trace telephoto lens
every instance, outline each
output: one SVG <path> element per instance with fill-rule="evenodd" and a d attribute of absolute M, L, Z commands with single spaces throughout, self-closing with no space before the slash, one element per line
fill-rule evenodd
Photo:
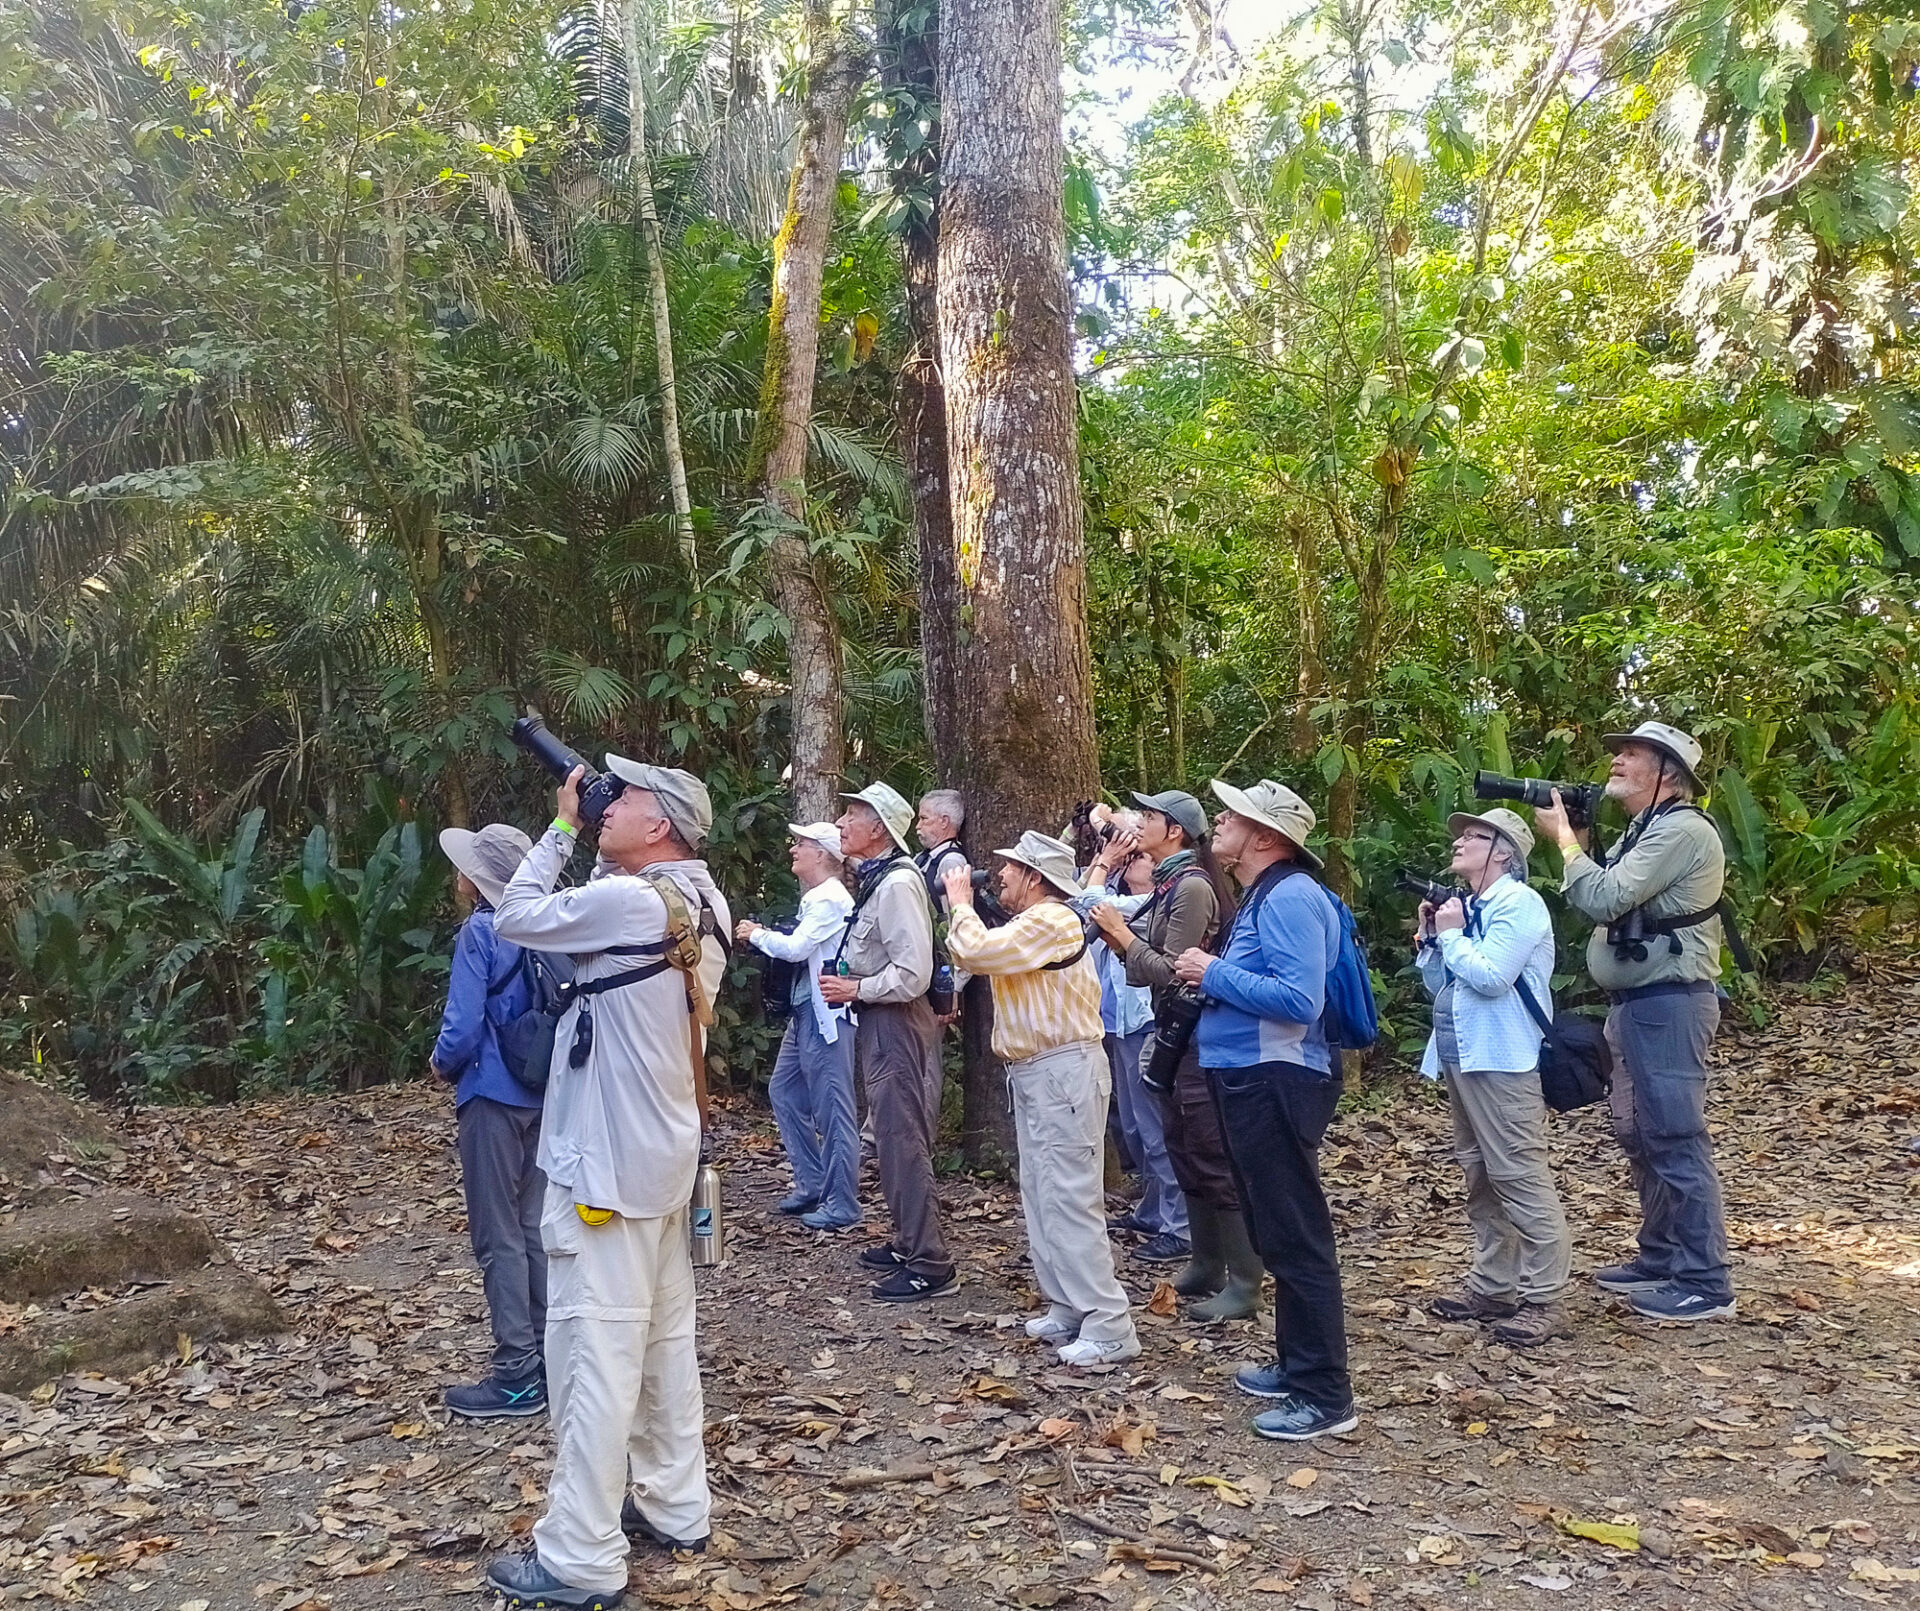
<path fill-rule="evenodd" d="M 1475 771 L 1474 792 L 1477 799 L 1500 799 L 1517 801 L 1539 809 L 1551 806 L 1554 792 L 1559 793 L 1570 824 L 1575 827 L 1585 827 L 1593 822 L 1604 794 L 1602 786 L 1591 783 L 1574 783 L 1534 778 L 1517 778 L 1484 771 Z"/>
<path fill-rule="evenodd" d="M 1397 891 L 1416 896 L 1420 901 L 1438 907 L 1453 899 L 1465 900 L 1468 894 L 1465 890 L 1446 885 L 1405 868 L 1400 868 L 1396 874 L 1395 887 Z"/>
<path fill-rule="evenodd" d="M 1142 1084 L 1163 1095 L 1172 1090 L 1179 1066 L 1190 1044 L 1205 1004 L 1205 998 L 1197 987 L 1181 984 L 1168 990 L 1161 1002 L 1141 1074 Z"/>
<path fill-rule="evenodd" d="M 596 770 L 577 753 L 552 735 L 538 715 L 528 715 L 516 720 L 510 732 L 514 743 L 529 752 L 557 780 L 563 783 L 576 767 L 585 768 L 579 787 L 579 805 L 582 821 L 597 828 L 609 806 L 623 792 L 625 785 L 619 779 Z"/>

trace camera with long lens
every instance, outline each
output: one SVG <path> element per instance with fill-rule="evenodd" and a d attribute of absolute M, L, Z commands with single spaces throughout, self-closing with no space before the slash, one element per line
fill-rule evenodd
<path fill-rule="evenodd" d="M 595 769 L 581 756 L 552 735 L 538 715 L 526 715 L 515 721 L 510 732 L 514 743 L 532 755 L 556 780 L 563 782 L 577 766 L 585 769 L 579 788 L 579 811 L 584 823 L 597 827 L 612 803 L 623 792 L 625 785 L 620 779 Z"/>
<path fill-rule="evenodd" d="M 1469 892 L 1461 888 L 1447 885 L 1402 867 L 1397 872 L 1394 886 L 1397 891 L 1413 895 L 1422 902 L 1437 907 L 1444 905 L 1450 900 L 1466 901 Z"/>
<path fill-rule="evenodd" d="M 1148 1054 L 1142 1065 L 1141 1080 L 1150 1089 L 1163 1094 L 1173 1089 L 1176 1074 L 1190 1044 L 1207 1000 L 1196 986 L 1177 984 L 1166 991 L 1157 1010 Z"/>
<path fill-rule="evenodd" d="M 1518 801 L 1538 809 L 1551 806 L 1553 793 L 1558 791 L 1571 827 L 1582 828 L 1592 825 L 1597 815 L 1605 792 L 1602 785 L 1591 783 L 1573 783 L 1533 778 L 1517 778 L 1476 770 L 1474 781 L 1475 797 L 1482 800 L 1496 799 Z"/>

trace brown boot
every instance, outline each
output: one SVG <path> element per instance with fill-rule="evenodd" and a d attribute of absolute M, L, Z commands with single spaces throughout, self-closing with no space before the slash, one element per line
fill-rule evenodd
<path fill-rule="evenodd" d="M 1514 1301 L 1492 1298 L 1467 1287 L 1457 1295 L 1436 1297 L 1428 1305 L 1428 1312 L 1442 1320 L 1452 1322 L 1504 1321 L 1520 1313 L 1521 1305 Z"/>
<path fill-rule="evenodd" d="M 1509 1346 L 1524 1347 L 1537 1346 L 1566 1330 L 1563 1307 L 1557 1302 L 1544 1303 L 1524 1301 L 1513 1316 L 1499 1321 L 1492 1326 L 1491 1334 L 1494 1339 Z"/>

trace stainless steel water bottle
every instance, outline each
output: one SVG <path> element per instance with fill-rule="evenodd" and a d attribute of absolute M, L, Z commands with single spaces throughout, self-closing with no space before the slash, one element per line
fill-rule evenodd
<path fill-rule="evenodd" d="M 691 1261 L 696 1268 L 718 1266 L 725 1261 L 725 1229 L 722 1202 L 722 1176 L 712 1164 L 703 1163 L 697 1172 L 690 1205 L 690 1227 Z"/>

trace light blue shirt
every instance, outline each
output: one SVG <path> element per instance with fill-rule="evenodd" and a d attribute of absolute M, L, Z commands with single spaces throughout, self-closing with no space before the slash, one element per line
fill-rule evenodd
<path fill-rule="evenodd" d="M 848 1008 L 829 1006 L 821 992 L 819 982 L 821 971 L 832 951 L 836 949 L 853 908 L 853 899 L 840 880 L 831 878 L 802 892 L 795 930 L 789 935 L 764 927 L 754 932 L 749 943 L 768 956 L 801 965 L 805 975 L 805 989 L 823 1042 L 835 1043 L 841 1027 L 851 1021 Z"/>
<path fill-rule="evenodd" d="M 1515 981 L 1524 975 L 1537 1002 L 1550 1020 L 1553 1010 L 1550 987 L 1555 952 L 1551 918 L 1541 896 L 1521 880 L 1508 876 L 1468 903 L 1467 927 L 1441 932 L 1437 945 L 1422 946 L 1416 963 L 1430 995 L 1437 995 L 1449 976 L 1456 982 L 1451 999 L 1461 1070 L 1525 1073 L 1537 1068 L 1542 1033 L 1516 989 Z M 1421 1067 L 1422 1074 L 1433 1079 L 1442 1071 L 1436 1037 L 1430 1035 Z"/>
<path fill-rule="evenodd" d="M 1089 941 L 1101 990 L 1101 1013 L 1103 1032 L 1124 1038 L 1148 1026 L 1154 1018 L 1149 988 L 1127 983 L 1124 959 L 1096 935 Z M 1084 920 L 1089 917 L 1094 906 L 1111 903 L 1124 918 L 1131 918 L 1152 898 L 1150 893 L 1120 896 L 1099 888 L 1069 903 Z"/>

